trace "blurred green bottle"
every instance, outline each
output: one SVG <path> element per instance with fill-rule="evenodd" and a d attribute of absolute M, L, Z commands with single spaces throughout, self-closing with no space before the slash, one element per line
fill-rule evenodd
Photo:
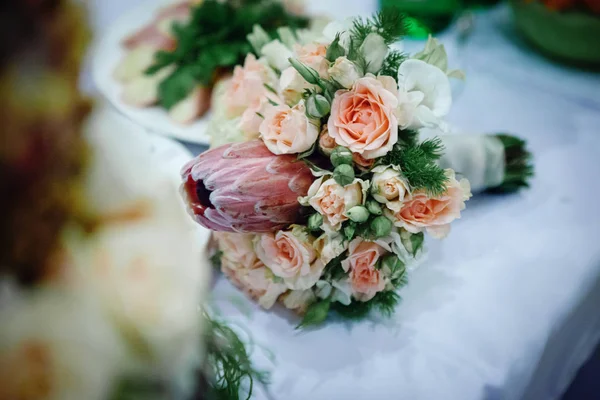
<path fill-rule="evenodd" d="M 500 1 L 498 0 L 379 0 L 381 9 L 393 7 L 406 14 L 408 18 L 408 36 L 416 39 L 425 38 L 430 34 L 435 34 L 447 28 L 451 23 L 456 15 L 462 10 L 466 8 L 475 8 L 492 6 Z"/>

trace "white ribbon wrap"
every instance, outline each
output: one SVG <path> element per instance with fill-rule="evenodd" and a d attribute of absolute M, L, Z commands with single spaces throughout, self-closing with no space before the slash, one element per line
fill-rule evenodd
<path fill-rule="evenodd" d="M 446 135 L 440 136 L 445 148 L 444 153 L 439 162 L 441 168 L 451 168 L 455 171 L 469 180 L 472 192 L 480 192 L 498 186 L 503 182 L 505 170 L 505 152 L 503 144 L 496 136 L 490 135 L 468 135 L 459 134 L 455 135 Z"/>

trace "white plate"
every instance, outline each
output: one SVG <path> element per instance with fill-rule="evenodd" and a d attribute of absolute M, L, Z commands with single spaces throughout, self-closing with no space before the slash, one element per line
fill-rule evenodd
<path fill-rule="evenodd" d="M 104 35 L 93 45 L 92 58 L 92 74 L 94 82 L 97 88 L 119 112 L 135 123 L 152 132 L 184 141 L 206 145 L 210 143 L 210 138 L 205 133 L 210 117 L 210 111 L 191 125 L 182 125 L 172 121 L 165 109 L 157 106 L 144 108 L 135 107 L 124 103 L 121 98 L 123 86 L 113 78 L 113 72 L 126 53 L 125 49 L 121 45 L 121 41 L 127 36 L 152 21 L 159 9 L 163 6 L 173 3 L 173 0 L 148 0 L 144 4 L 125 13 L 106 29 Z"/>

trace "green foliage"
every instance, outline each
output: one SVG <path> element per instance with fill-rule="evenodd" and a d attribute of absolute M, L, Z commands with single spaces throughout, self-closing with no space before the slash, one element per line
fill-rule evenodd
<path fill-rule="evenodd" d="M 424 233 L 422 232 L 418 232 L 420 233 L 412 234 L 410 236 L 411 248 L 413 257 L 415 256 L 422 247 L 424 242 Z"/>
<path fill-rule="evenodd" d="M 391 50 L 388 54 L 384 62 L 382 69 L 380 73 L 382 75 L 386 75 L 397 79 L 398 74 L 398 70 L 401 64 L 407 57 L 401 52 L 397 50 Z"/>
<path fill-rule="evenodd" d="M 534 174 L 534 168 L 532 162 L 532 155 L 526 148 L 526 141 L 512 135 L 502 134 L 495 135 L 502 141 L 505 149 L 505 175 L 502 184 L 497 187 L 489 189 L 488 191 L 498 193 L 511 193 L 517 191 L 521 188 L 525 187 L 529 187 L 529 180 Z"/>
<path fill-rule="evenodd" d="M 187 96 L 196 85 L 210 86 L 221 69 L 228 69 L 242 63 L 246 55 L 253 50 L 246 38 L 255 25 L 260 25 L 271 36 L 275 36 L 279 27 L 286 26 L 293 28 L 305 27 L 308 23 L 308 18 L 288 14 L 281 2 L 274 0 L 253 0 L 220 2 L 216 0 L 206 0 L 192 9 L 190 21 L 184 24 L 174 23 L 171 30 L 177 42 L 177 48 L 171 52 L 161 51 L 156 53 L 154 63 L 145 73 L 152 75 L 170 65 L 174 65 L 176 69 L 159 85 L 159 98 L 161 105 L 168 109 Z"/>
<path fill-rule="evenodd" d="M 254 369 L 244 342 L 239 338 L 235 331 L 225 324 L 210 317 L 205 313 L 203 314 L 207 323 L 206 340 L 206 364 L 209 369 L 208 374 L 208 385 L 206 397 L 210 399 L 225 400 L 237 400 L 241 398 L 250 399 L 252 395 L 253 387 L 255 380 L 264 383 L 268 382 L 268 375 Z M 243 398 L 243 384 L 247 382 L 248 391 Z"/>
<path fill-rule="evenodd" d="M 359 47 L 370 33 L 376 33 L 383 37 L 385 43 L 389 45 L 397 41 L 407 33 L 407 27 L 404 15 L 395 8 L 389 8 L 376 13 L 373 17 L 365 19 L 359 17 L 354 20 L 352 29 L 350 31 L 353 43 L 353 46 Z"/>
<path fill-rule="evenodd" d="M 340 317 L 351 320 L 360 320 L 364 318 L 372 311 L 376 311 L 380 313 L 385 317 L 389 317 L 392 316 L 397 306 L 400 302 L 401 298 L 394 290 L 377 293 L 371 300 L 366 302 L 354 301 L 349 305 L 345 305 L 336 302 L 331 304 L 331 310 L 335 311 Z"/>
<path fill-rule="evenodd" d="M 311 326 L 315 326 L 319 325 L 325 321 L 329 312 L 331 300 L 327 299 L 324 299 L 311 304 L 306 311 L 305 315 L 300 323 L 296 328 L 297 329 L 305 328 Z"/>
<path fill-rule="evenodd" d="M 108 397 L 111 400 L 132 400 L 141 399 L 154 400 L 164 399 L 167 391 L 165 385 L 158 381 L 149 380 L 145 377 L 137 377 L 129 376 L 124 378 L 119 379 L 112 392 Z"/>
<path fill-rule="evenodd" d="M 221 263 L 222 255 L 223 257 L 223 253 L 221 250 L 218 250 L 210 257 L 210 261 L 213 266 L 217 268 L 220 267 Z"/>
<path fill-rule="evenodd" d="M 324 270 L 323 275 L 324 280 L 329 281 L 333 281 L 340 280 L 347 276 L 347 273 L 343 270 L 342 263 L 341 265 L 342 260 L 346 258 L 346 254 L 342 254 L 329 262 L 326 266 Z"/>
<path fill-rule="evenodd" d="M 418 144 L 419 136 L 419 132 L 416 130 L 405 129 L 407 130 L 399 130 L 398 136 L 399 140 L 400 143 L 405 146 L 415 146 Z"/>
<path fill-rule="evenodd" d="M 447 178 L 445 175 L 444 170 L 439 167 L 436 162 L 439 158 L 443 150 L 443 146 L 439 138 L 433 138 L 417 144 L 412 143 L 408 144 L 403 141 L 398 143 L 394 147 L 387 155 L 383 157 L 379 163 L 385 165 L 396 165 L 400 167 L 404 175 L 413 189 L 423 189 L 433 196 L 442 194 L 446 189 L 446 185 Z M 411 143 L 416 139 L 411 135 L 406 137 Z"/>

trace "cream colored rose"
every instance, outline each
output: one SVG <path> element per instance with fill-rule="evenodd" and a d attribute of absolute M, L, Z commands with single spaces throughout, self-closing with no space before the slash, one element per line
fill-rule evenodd
<path fill-rule="evenodd" d="M 373 169 L 373 176 L 371 184 L 371 192 L 373 196 L 378 202 L 386 205 L 386 207 L 395 212 L 398 212 L 402 206 L 405 196 L 409 195 L 410 193 L 409 185 L 406 179 L 397 168 L 390 166 L 379 166 Z"/>
<path fill-rule="evenodd" d="M 334 179 L 329 176 L 322 176 L 314 182 L 309 189 L 307 197 L 301 199 L 301 204 L 306 204 L 311 206 L 324 217 L 324 226 L 329 230 L 339 230 L 343 222 L 349 219 L 346 214 L 352 207 L 363 204 L 365 199 L 365 186 L 368 187 L 368 182 L 357 179 L 351 184 L 343 187 L 337 183 Z"/>
<path fill-rule="evenodd" d="M 295 53 L 298 60 L 305 65 L 310 67 L 317 71 L 321 77 L 326 79 L 330 77 L 328 72 L 329 66 L 329 61 L 326 59 L 327 45 L 313 42 L 302 46 L 296 45 L 294 48 Z"/>
<path fill-rule="evenodd" d="M 369 75 L 356 81 L 351 91 L 340 90 L 336 93 L 331 108 L 331 115 L 328 121 L 329 134 L 335 139 L 337 144 L 347 147 L 353 152 L 359 153 L 366 159 L 371 159 L 383 156 L 390 151 L 398 139 L 398 122 L 394 112 L 398 105 L 396 83 L 393 78 L 385 76 L 376 77 Z"/>
<path fill-rule="evenodd" d="M 328 232 L 323 234 L 318 238 L 317 238 L 313 244 L 313 248 L 317 251 L 320 256 L 320 258 L 325 265 L 335 258 L 342 254 L 347 248 L 347 243 L 341 234 L 337 233 Z"/>
<path fill-rule="evenodd" d="M 261 263 L 259 262 L 260 267 L 252 269 L 244 269 L 232 270 L 223 266 L 222 271 L 229 279 L 249 297 L 257 302 L 263 308 L 268 309 L 272 307 L 280 296 L 288 290 L 286 285 L 281 282 L 276 282 L 272 272 Z"/>
<path fill-rule="evenodd" d="M 282 42 L 276 39 L 262 47 L 261 53 L 266 59 L 269 64 L 280 71 L 282 71 L 290 66 L 288 59 L 293 56 L 292 51 L 286 47 Z"/>
<path fill-rule="evenodd" d="M 389 48 L 382 36 L 376 33 L 369 33 L 362 44 L 359 50 L 364 57 L 367 68 L 367 72 L 375 74 L 379 72 L 381 69 L 388 52 L 389 52 Z"/>
<path fill-rule="evenodd" d="M 294 67 L 289 67 L 282 72 L 279 82 L 279 91 L 286 103 L 286 104 L 291 105 L 297 104 L 302 98 L 304 90 L 314 87 L 306 81 L 298 72 Z"/>
<path fill-rule="evenodd" d="M 227 268 L 235 270 L 238 269 L 251 269 L 260 267 L 261 265 L 254 251 L 253 241 L 255 236 L 251 234 L 234 233 L 224 232 L 215 232 L 214 235 L 219 247 L 223 254 L 222 257 L 222 262 Z"/>
<path fill-rule="evenodd" d="M 227 116 L 231 118 L 239 116 L 257 99 L 265 95 L 268 91 L 264 85 L 267 84 L 272 86 L 276 85 L 277 79 L 275 73 L 265 63 L 257 60 L 253 54 L 248 54 L 243 67 L 238 65 L 234 69 L 233 76 L 226 91 L 224 99 Z"/>
<path fill-rule="evenodd" d="M 283 303 L 285 307 L 289 309 L 294 310 L 301 313 L 306 311 L 307 307 L 317 299 L 312 290 L 307 289 L 305 290 L 296 290 L 288 292 L 283 298 Z"/>
<path fill-rule="evenodd" d="M 271 102 L 278 104 L 283 104 L 283 100 L 277 97 L 274 93 L 269 92 L 266 94 L 253 100 L 248 107 L 243 113 L 240 120 L 239 125 L 240 130 L 243 132 L 244 136 L 247 140 L 257 139 L 260 135 L 260 126 L 264 119 L 264 115 L 271 104 Z"/>
<path fill-rule="evenodd" d="M 357 66 L 352 62 L 345 57 L 338 57 L 334 63 L 329 69 L 328 72 L 331 77 L 346 89 L 350 89 L 358 79 L 362 76 L 359 71 Z"/>
<path fill-rule="evenodd" d="M 448 178 L 447 184 L 447 189 L 442 195 L 435 197 L 429 197 L 425 191 L 419 191 L 414 193 L 406 198 L 402 207 L 398 212 L 388 212 L 388 217 L 395 221 L 395 225 L 403 228 L 412 233 L 417 233 L 425 230 L 435 238 L 443 238 L 450 232 L 450 223 L 454 220 L 460 217 L 460 213 L 465 207 L 465 201 L 471 197 L 470 186 L 468 180 L 464 179 L 457 181 L 453 170 L 447 168 L 446 175 Z"/>
<path fill-rule="evenodd" d="M 286 286 L 293 290 L 302 290 L 311 288 L 319 278 L 324 267 L 324 265 L 318 257 L 316 251 L 312 248 L 311 238 L 296 226 L 292 231 L 279 231 L 275 234 L 263 234 L 259 236 L 255 242 L 255 247 L 256 253 L 261 261 L 272 271 L 274 275 L 282 279 Z"/>
<path fill-rule="evenodd" d="M 264 119 L 259 128 L 260 136 L 269 150 L 273 153 L 278 155 L 283 154 L 293 154 L 303 152 L 311 148 L 317 139 L 319 132 L 319 122 L 311 120 L 306 116 L 304 101 L 291 108 L 284 104 L 276 106 L 272 106 L 268 107 L 264 115 Z"/>
<path fill-rule="evenodd" d="M 384 290 L 386 284 L 384 275 L 375 267 L 380 258 L 387 253 L 386 249 L 374 242 L 366 241 L 360 238 L 355 238 L 349 245 L 348 254 L 348 258 L 342 261 L 342 266 L 345 271 L 349 271 L 349 278 L 353 292 L 354 297 L 360 301 L 367 301 L 372 299 L 376 293 Z"/>

